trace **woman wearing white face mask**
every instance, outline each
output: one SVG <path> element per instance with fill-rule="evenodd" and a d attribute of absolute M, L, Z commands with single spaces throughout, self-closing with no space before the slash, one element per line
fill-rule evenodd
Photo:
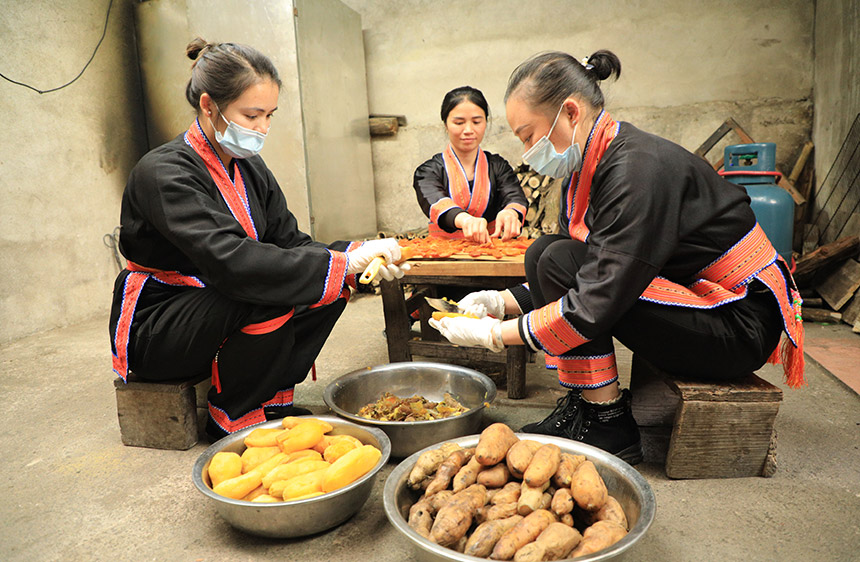
<path fill-rule="evenodd" d="M 507 121 L 527 150 L 523 157 L 538 172 L 571 179 L 563 195 L 560 219 L 564 234 L 540 237 L 526 253 L 526 272 L 530 288 L 473 293 L 460 300 L 461 307 L 500 318 L 507 314 L 521 315 L 513 320 L 447 318 L 435 324 L 451 342 L 500 350 L 505 345 L 527 345 L 556 359 L 560 383 L 570 391 L 544 420 L 523 427 L 524 431 L 558 435 L 596 445 L 634 464 L 642 459 L 638 427 L 632 416 L 630 392 L 619 390 L 612 337 L 663 370 L 688 377 L 732 381 L 782 356 L 788 386 L 803 385 L 802 324 L 800 320 L 800 300 L 787 267 L 758 226 L 744 189 L 722 179 L 706 161 L 670 142 L 614 120 L 606 112 L 599 82 L 621 72 L 620 62 L 613 53 L 600 50 L 581 62 L 562 52 L 541 53 L 519 65 L 509 80 L 506 96 Z M 782 331 L 786 336 L 781 351 L 778 345 Z"/>
<path fill-rule="evenodd" d="M 345 304 L 356 277 L 378 255 L 387 259 L 380 273 L 389 280 L 404 273 L 395 263 L 401 255 L 396 239 L 320 244 L 299 230 L 276 181 L 259 155 L 278 104 L 280 79 L 270 60 L 253 48 L 231 43 L 210 44 L 198 38 L 187 46 L 187 55 L 194 61 L 185 96 L 198 115 L 186 132 L 144 156 L 131 172 L 122 200 L 120 247 L 129 264 L 116 279 L 110 323 L 114 369 L 124 380 L 131 369 L 140 379 L 153 381 L 189 378 L 212 373 L 207 433 L 214 439 L 268 419 L 310 413 L 293 405 L 293 388 L 306 377 Z"/>

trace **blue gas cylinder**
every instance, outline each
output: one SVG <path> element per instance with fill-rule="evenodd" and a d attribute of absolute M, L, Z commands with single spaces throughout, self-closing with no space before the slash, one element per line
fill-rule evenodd
<path fill-rule="evenodd" d="M 777 185 L 780 175 L 775 168 L 775 155 L 776 147 L 774 143 L 752 143 L 726 146 L 724 152 L 724 169 L 718 173 L 733 183 L 744 186 L 751 200 L 751 207 L 758 222 L 776 250 L 787 262 L 791 264 L 795 203 L 790 194 Z"/>

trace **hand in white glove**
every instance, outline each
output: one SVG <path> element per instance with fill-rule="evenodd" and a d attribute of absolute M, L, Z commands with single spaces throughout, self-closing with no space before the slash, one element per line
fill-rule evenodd
<path fill-rule="evenodd" d="M 400 247 L 396 239 L 392 238 L 381 239 L 364 242 L 362 245 L 346 254 L 349 260 L 347 274 L 361 274 L 375 257 L 384 257 L 386 264 L 391 264 L 401 259 L 401 252 Z"/>
<path fill-rule="evenodd" d="M 390 281 L 396 278 L 399 279 L 404 277 L 406 271 L 411 270 L 411 265 L 408 263 L 403 263 L 401 264 L 389 264 L 380 266 L 379 273 L 384 279 Z"/>
<path fill-rule="evenodd" d="M 455 345 L 471 347 L 485 347 L 497 353 L 504 350 L 501 334 L 501 320 L 487 317 L 483 318 L 451 317 L 444 317 L 437 321 L 433 319 L 429 321 L 431 326 L 438 330 L 445 338 Z"/>
<path fill-rule="evenodd" d="M 493 290 L 486 290 L 470 293 L 458 301 L 458 307 L 460 312 L 482 318 L 488 315 L 498 319 L 503 319 L 505 314 L 505 302 L 501 292 Z"/>

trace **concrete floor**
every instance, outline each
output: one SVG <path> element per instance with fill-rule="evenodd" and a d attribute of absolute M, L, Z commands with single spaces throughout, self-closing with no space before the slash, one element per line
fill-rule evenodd
<path fill-rule="evenodd" d="M 191 484 L 191 466 L 208 444 L 202 443 L 184 452 L 124 447 L 120 440 L 107 339 L 107 319 L 102 319 L 39 334 L 0 347 L 0 392 L 7 429 L 0 437 L 4 478 L 0 484 L 0 552 L 3 560 L 136 560 L 217 561 L 268 560 L 397 562 L 411 559 L 410 545 L 388 523 L 382 507 L 381 488 L 394 463 L 382 470 L 367 504 L 348 522 L 324 534 L 296 540 L 269 540 L 246 535 L 229 527 Z M 658 504 L 656 518 L 648 533 L 624 559 L 651 561 L 737 560 L 752 561 L 844 561 L 860 559 L 860 398 L 816 363 L 807 367 L 808 388 L 795 391 L 787 389 L 778 417 L 778 468 L 774 477 L 706 480 L 669 480 L 658 462 L 636 466 L 653 487 Z M 327 383 L 345 372 L 387 362 L 380 298 L 363 294 L 351 302 L 317 362 L 319 381 L 299 386 L 296 401 L 320 414 L 326 411 L 321 395 Z M 515 402 L 505 399 L 503 389 L 486 422 L 503 421 L 514 427 L 544 416 L 561 393 L 556 382 L 536 365 L 529 365 L 529 398 Z M 781 383 L 779 368 L 767 367 L 758 374 L 776 385 Z M 629 354 L 621 354 L 622 383 L 629 374 Z M 845 330 L 829 328 L 838 337 L 844 337 Z"/>

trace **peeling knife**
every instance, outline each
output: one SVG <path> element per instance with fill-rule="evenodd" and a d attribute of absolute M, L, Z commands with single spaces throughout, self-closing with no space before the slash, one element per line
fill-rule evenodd
<path fill-rule="evenodd" d="M 440 298 L 425 297 L 426 302 L 434 309 L 438 311 L 449 313 L 459 313 L 458 303 L 454 302 Z"/>

